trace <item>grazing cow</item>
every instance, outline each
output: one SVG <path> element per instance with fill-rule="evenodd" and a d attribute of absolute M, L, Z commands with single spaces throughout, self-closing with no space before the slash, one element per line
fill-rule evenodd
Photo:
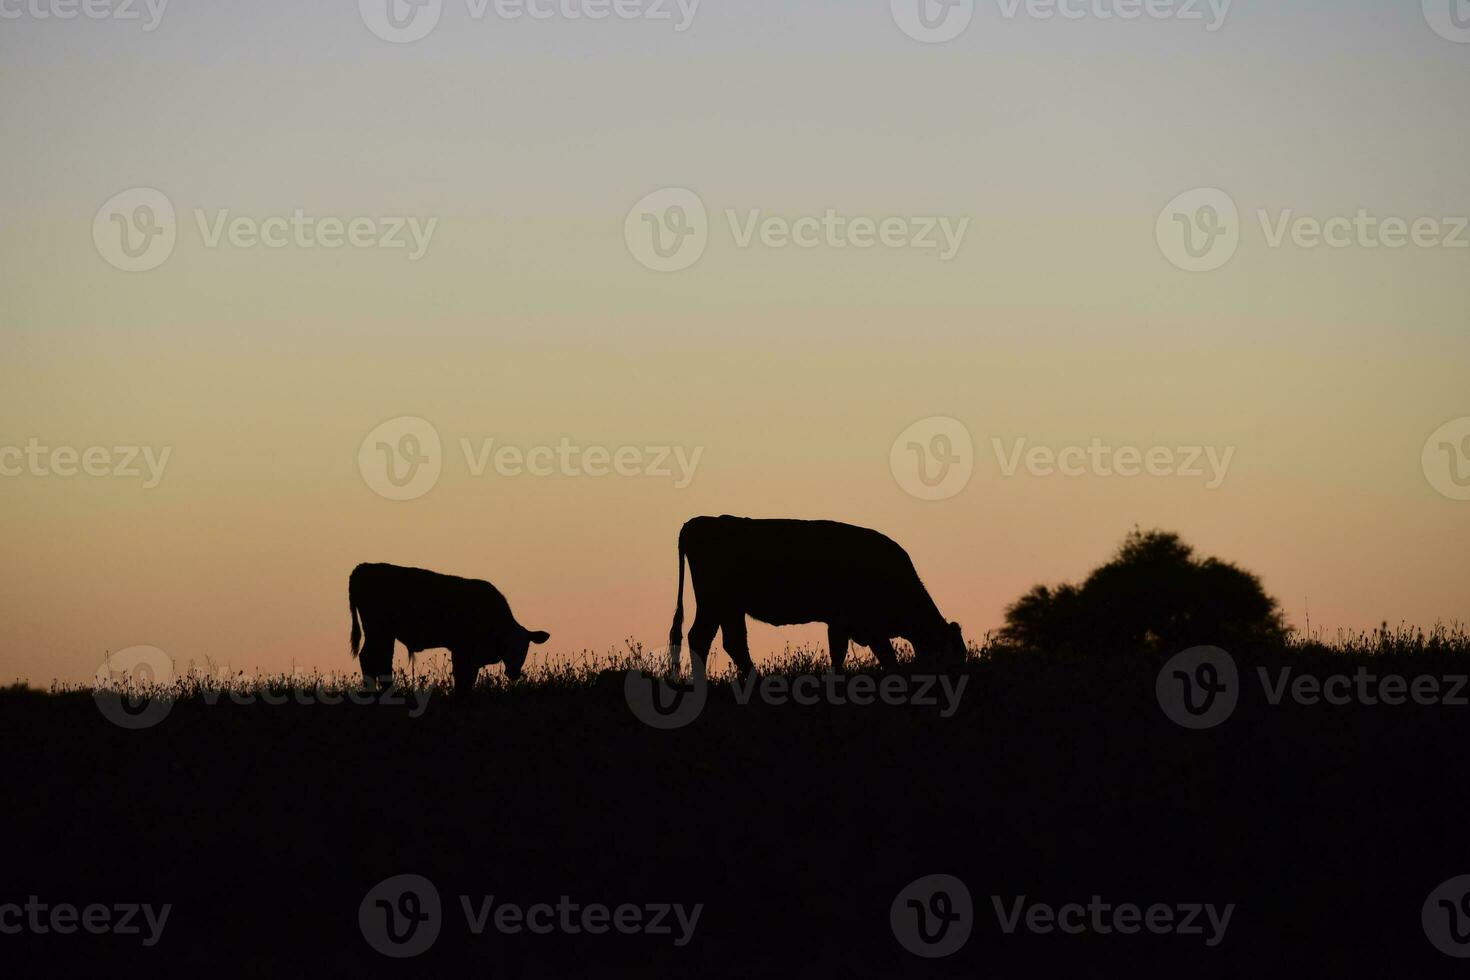
<path fill-rule="evenodd" d="M 698 609 L 688 634 L 693 668 L 701 673 L 716 631 L 722 631 L 724 646 L 743 675 L 751 670 L 745 616 L 775 625 L 826 622 L 833 669 L 841 672 L 850 640 L 870 648 L 883 666 L 891 669 L 898 662 L 890 639 L 901 636 L 914 646 L 917 662 L 936 669 L 961 662 L 966 652 L 959 624 L 945 621 L 919 578 L 906 551 L 878 531 L 830 521 L 774 520 L 706 516 L 693 518 L 682 527 L 679 537 L 679 592 L 670 635 L 670 668 L 677 673 L 682 636 L 684 571 L 686 558 Z"/>
<path fill-rule="evenodd" d="M 449 648 L 456 694 L 468 694 L 482 665 L 503 661 L 508 678 L 519 678 L 530 643 L 544 644 L 550 637 L 545 631 L 529 631 L 517 623 L 504 596 L 488 581 L 463 578 L 425 570 L 378 563 L 357 565 L 349 577 L 352 656 L 357 656 L 362 641 L 360 661 L 365 682 L 391 676 L 394 639 L 403 642 L 411 657 L 427 648 Z"/>

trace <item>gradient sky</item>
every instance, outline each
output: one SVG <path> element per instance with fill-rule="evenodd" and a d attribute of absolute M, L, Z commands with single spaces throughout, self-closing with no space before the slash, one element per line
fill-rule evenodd
<path fill-rule="evenodd" d="M 967 32 L 944 44 L 920 44 L 897 29 L 887 3 L 703 4 L 685 33 L 662 21 L 474 20 L 453 0 L 430 37 L 402 46 L 373 37 L 353 4 L 178 2 L 151 33 L 137 22 L 0 19 L 0 313 L 0 445 L 173 447 L 163 482 L 84 477 L 0 477 L 6 528 L 0 678 L 86 680 L 109 652 L 140 644 L 241 669 L 355 669 L 347 654 L 346 574 L 365 559 L 411 564 L 494 580 L 526 626 L 550 630 L 553 655 L 663 642 L 674 600 L 676 530 L 697 513 L 830 517 L 881 529 L 907 548 L 941 609 L 979 639 L 1029 585 L 1083 577 L 1135 523 L 1176 529 L 1200 549 L 1255 569 L 1295 623 L 1331 628 L 1470 619 L 1470 504 L 1436 493 L 1419 462 L 1429 433 L 1470 411 L 1470 249 L 1268 248 L 1255 215 L 1470 216 L 1470 46 L 1437 36 L 1415 2 L 1238 2 L 1218 32 L 1196 22 L 1009 19 L 982 1 Z M 725 211 L 970 218 L 962 251 L 950 262 L 925 251 L 737 248 Z M 428 253 L 205 247 L 193 209 L 242 215 L 411 215 L 439 220 Z M 459 438 L 506 443 L 704 447 L 692 486 L 654 478 L 468 475 Z M 1226 480 L 1002 475 L 991 439 L 1062 447 L 1098 438 L 1115 445 L 1236 447 Z M 693 189 L 710 210 L 710 246 L 692 269 L 662 274 L 641 267 L 624 243 L 624 217 L 642 196 L 666 186 Z M 1243 236 L 1233 261 L 1210 274 L 1177 270 L 1155 242 L 1155 218 L 1174 196 L 1200 186 L 1224 189 L 1240 208 Z M 179 211 L 178 247 L 159 269 L 127 274 L 106 263 L 92 243 L 92 218 L 111 196 L 137 186 L 161 189 Z M 427 496 L 401 503 L 375 495 L 356 465 L 364 436 L 397 415 L 427 418 L 445 441 L 444 472 Z M 975 441 L 973 479 L 950 500 L 916 500 L 889 472 L 890 445 L 910 423 L 937 415 L 961 420 Z M 751 647 L 765 653 L 818 633 L 754 627 Z M 818 574 L 820 555 L 776 555 Z"/>

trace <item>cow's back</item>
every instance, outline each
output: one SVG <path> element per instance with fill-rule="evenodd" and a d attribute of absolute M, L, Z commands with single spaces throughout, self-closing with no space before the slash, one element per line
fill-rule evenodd
<path fill-rule="evenodd" d="M 905 550 L 880 532 L 839 522 L 723 517 L 697 517 L 686 523 L 679 540 L 688 557 L 698 598 L 733 607 L 766 622 L 779 625 L 807 622 L 860 622 L 871 619 L 890 620 L 929 612 L 933 607 Z"/>
<path fill-rule="evenodd" d="M 380 563 L 359 565 L 351 574 L 348 594 L 359 609 L 365 629 L 371 631 L 374 626 L 385 627 L 412 650 L 452 645 L 485 630 L 486 626 L 511 619 L 508 603 L 497 589 L 487 581 L 454 576 L 423 569 Z"/>

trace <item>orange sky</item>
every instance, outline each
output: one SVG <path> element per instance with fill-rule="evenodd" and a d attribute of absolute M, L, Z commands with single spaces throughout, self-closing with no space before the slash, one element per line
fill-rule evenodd
<path fill-rule="evenodd" d="M 1215 33 L 1188 24 L 1007 21 L 982 5 L 966 34 L 940 45 L 911 40 L 883 10 L 700 11 L 687 32 L 648 23 L 465 23 L 459 7 L 426 39 L 402 46 L 375 38 L 353 11 L 306 10 L 272 0 L 248 11 L 172 8 L 151 33 L 115 23 L 9 21 L 0 36 L 7 160 L 0 239 L 0 497 L 7 517 L 0 674 L 40 682 L 88 679 L 108 652 L 140 644 L 241 669 L 348 668 L 346 575 L 358 561 L 393 561 L 494 580 L 526 626 L 550 630 L 552 655 L 662 642 L 673 605 L 677 527 L 697 513 L 836 518 L 881 529 L 907 548 L 943 611 L 978 639 L 1031 584 L 1083 577 L 1135 523 L 1175 529 L 1201 549 L 1257 570 L 1296 623 L 1333 628 L 1467 619 L 1467 500 L 1457 498 L 1451 463 L 1470 473 L 1470 425 L 1435 430 L 1470 416 L 1468 250 L 1453 245 L 1454 216 L 1470 214 L 1465 91 L 1470 49 L 1434 33 L 1417 10 L 1309 3 L 1294 11 L 1240 9 Z M 382 422 L 423 418 L 440 441 L 437 480 L 416 500 L 388 500 L 359 450 Z M 1171 198 L 1217 187 L 1236 210 L 1229 260 L 1209 272 L 1180 269 Z M 692 192 L 702 253 L 687 268 L 653 271 L 640 199 L 669 187 Z M 1436 244 L 1314 246 L 1296 219 L 1352 218 L 1364 209 L 1376 218 L 1436 219 Z M 911 441 L 959 454 L 969 481 L 929 490 L 902 469 Z M 135 235 L 167 223 L 169 254 L 148 270 L 130 271 L 116 216 Z M 116 447 L 148 447 L 161 478 L 87 475 L 123 464 Z M 606 476 L 564 465 L 559 446 L 606 448 Z M 819 634 L 752 629 L 758 652 Z M 546 476 L 494 464 L 507 444 Z M 665 447 L 671 475 L 643 474 Z M 772 555 L 805 564 L 821 575 L 820 555 Z M 1174 475 L 1194 453 L 1205 475 Z M 49 448 L 42 476 L 24 453 Z"/>

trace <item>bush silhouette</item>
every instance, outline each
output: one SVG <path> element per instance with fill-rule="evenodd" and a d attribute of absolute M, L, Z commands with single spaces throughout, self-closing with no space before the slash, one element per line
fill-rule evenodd
<path fill-rule="evenodd" d="M 1234 564 L 1214 558 L 1197 558 L 1192 548 L 1173 532 L 1134 529 L 1126 538 L 1111 561 L 1093 571 L 1081 585 L 1036 586 L 1007 609 L 1006 624 L 1000 634 L 1001 640 L 1028 648 L 1085 653 L 1137 651 L 1148 652 L 1170 651 L 1203 644 L 1236 647 L 1276 646 L 1285 641 L 1288 630 L 1276 601 L 1264 592 L 1258 577 Z"/>

